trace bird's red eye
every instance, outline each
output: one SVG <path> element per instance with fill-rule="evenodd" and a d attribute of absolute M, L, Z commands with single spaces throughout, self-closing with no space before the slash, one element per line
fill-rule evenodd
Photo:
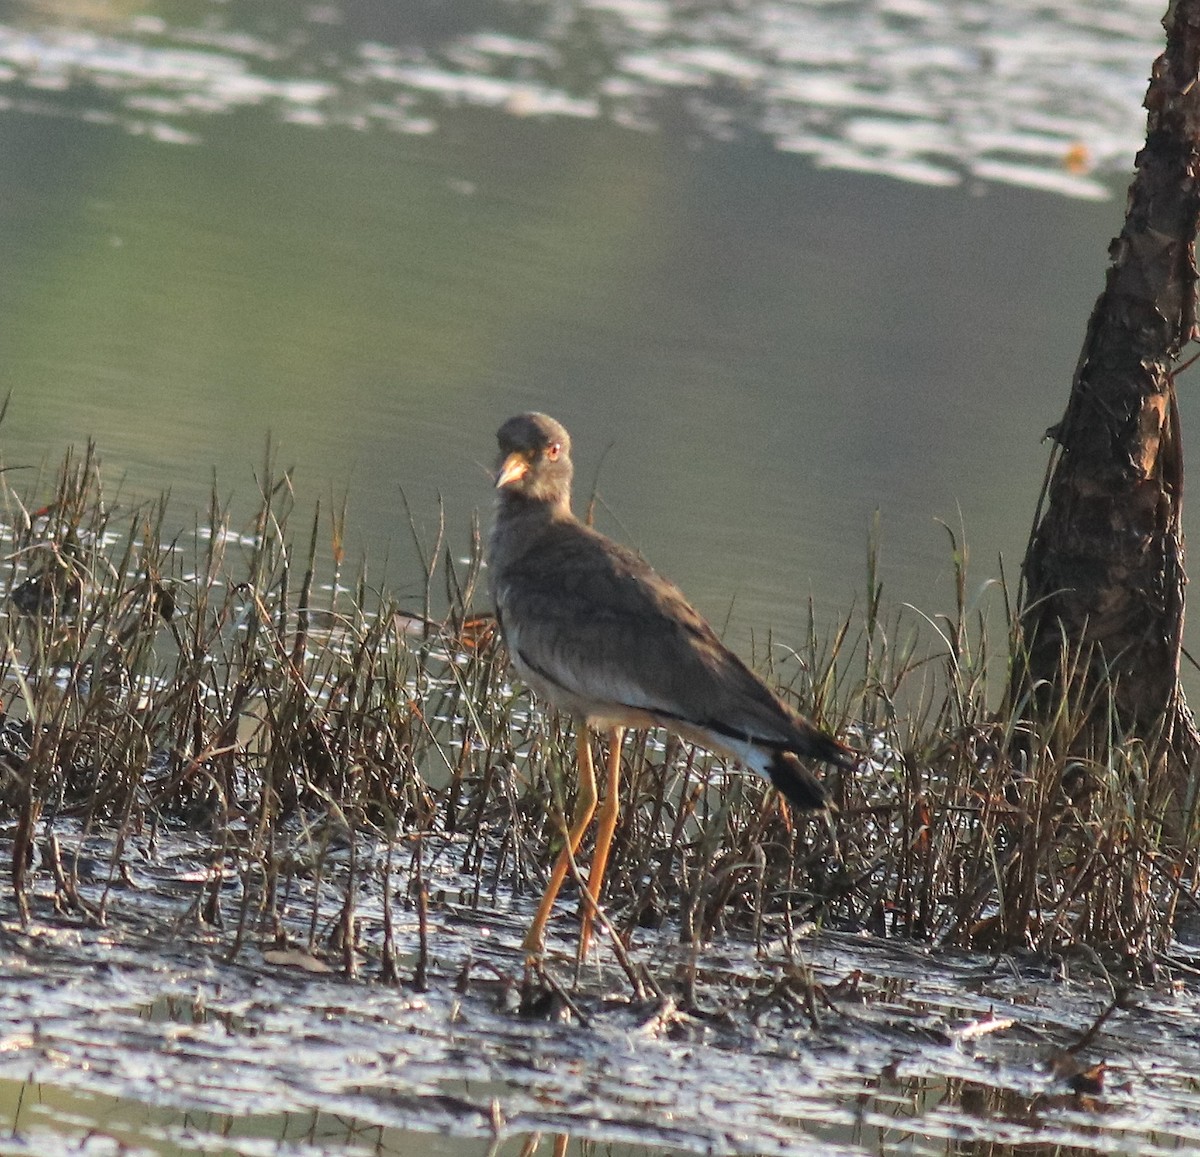
<path fill-rule="evenodd" d="M 560 457 L 562 450 L 561 443 L 555 442 L 549 445 L 545 452 L 546 459 L 550 461 L 556 461 Z"/>

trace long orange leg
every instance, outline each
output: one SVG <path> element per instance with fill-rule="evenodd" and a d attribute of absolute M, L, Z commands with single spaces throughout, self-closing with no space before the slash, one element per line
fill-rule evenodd
<path fill-rule="evenodd" d="M 599 816 L 593 860 L 587 884 L 587 894 L 583 899 L 583 906 L 578 956 L 581 961 L 585 958 L 590 945 L 596 905 L 599 899 L 619 812 L 620 767 L 624 728 L 616 727 L 609 734 L 609 755 L 606 794 Z"/>
<path fill-rule="evenodd" d="M 578 793 L 572 824 L 567 836 L 567 842 L 556 862 L 532 924 L 522 944 L 530 956 L 539 956 L 544 948 L 544 935 L 552 907 L 568 871 L 571 860 L 575 855 L 595 811 L 598 796 L 588 728 L 581 723 L 577 735 Z"/>

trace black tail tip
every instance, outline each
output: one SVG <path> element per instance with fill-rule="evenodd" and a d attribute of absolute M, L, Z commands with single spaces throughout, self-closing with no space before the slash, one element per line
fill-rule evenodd
<path fill-rule="evenodd" d="M 767 768 L 771 783 L 788 801 L 791 806 L 799 811 L 814 811 L 829 808 L 830 800 L 827 791 L 813 773 L 803 766 L 794 754 L 784 751 L 776 754 Z"/>
<path fill-rule="evenodd" d="M 826 732 L 814 726 L 809 725 L 802 732 L 804 742 L 796 746 L 794 750 L 805 757 L 818 760 L 846 769 L 851 769 L 858 766 L 862 760 L 861 754 L 841 742 Z"/>

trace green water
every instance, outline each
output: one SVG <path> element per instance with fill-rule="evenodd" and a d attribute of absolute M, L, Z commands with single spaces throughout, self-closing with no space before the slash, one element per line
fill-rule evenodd
<path fill-rule="evenodd" d="M 0 1080 L 0 1153 L 112 1153 L 127 1157 L 244 1157 L 266 1152 L 282 1157 L 316 1157 L 321 1154 L 343 1154 L 379 1157 L 532 1157 L 554 1153 L 564 1157 L 667 1157 L 673 1151 L 613 1143 L 600 1145 L 565 1139 L 566 1147 L 556 1151 L 554 1135 L 523 1134 L 512 1137 L 473 1139 L 372 1124 L 334 1113 L 302 1112 L 240 1116 L 204 1110 L 185 1110 L 144 1104 L 130 1097 L 73 1092 L 46 1082 Z"/>
<path fill-rule="evenodd" d="M 170 489 L 177 524 L 190 526 L 212 487 L 237 510 L 249 509 L 268 436 L 293 474 L 300 505 L 349 503 L 346 544 L 352 559 L 364 553 L 414 602 L 419 584 L 400 491 L 429 535 L 443 500 L 455 549 L 464 553 L 471 513 L 488 514 L 494 428 L 513 411 L 545 408 L 573 429 L 581 490 L 599 484 L 601 525 L 639 548 L 745 648 L 752 632 L 794 641 L 813 597 L 821 624 L 831 624 L 863 596 L 867 531 L 880 510 L 886 593 L 935 614 L 951 604 L 949 543 L 937 520 L 966 529 L 978 584 L 997 575 L 1000 554 L 1015 574 L 1045 463 L 1041 432 L 1058 418 L 1121 206 L 966 178 L 950 189 L 822 168 L 747 131 L 719 141 L 689 123 L 669 90 L 652 132 L 594 116 L 513 115 L 517 105 L 472 107 L 472 95 L 433 106 L 372 88 L 354 70 L 413 38 L 463 56 L 462 29 L 499 26 L 506 13 L 465 7 L 451 28 L 430 9 L 413 9 L 413 28 L 384 5 L 352 4 L 334 24 L 289 25 L 285 10 L 193 3 L 164 7 L 144 50 L 177 40 L 206 64 L 172 65 L 220 78 L 190 97 L 183 81 L 140 83 L 110 76 L 141 24 L 119 9 L 96 32 L 121 41 L 70 42 L 74 69 L 97 68 L 92 82 L 19 74 L 0 113 L 0 388 L 14 397 L 0 440 L 5 467 L 54 463 L 67 445 L 96 439 L 111 487 L 130 501 Z M 308 104 L 236 103 L 232 63 L 276 85 L 295 73 L 333 89 L 316 124 Z M 46 19 L 39 7 L 8 3 L 18 32 Z M 228 46 L 238 29 L 274 39 Z"/>

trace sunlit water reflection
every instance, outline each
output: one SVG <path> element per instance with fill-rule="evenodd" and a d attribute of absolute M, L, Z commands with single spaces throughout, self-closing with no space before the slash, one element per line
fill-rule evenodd
<path fill-rule="evenodd" d="M 208 116 L 267 103 L 290 123 L 433 132 L 446 105 L 482 105 L 522 117 L 602 118 L 634 128 L 655 129 L 682 115 L 694 130 L 723 141 L 743 133 L 762 134 L 781 150 L 807 155 L 824 164 L 944 186 L 972 176 L 1031 185 L 1081 197 L 1104 197 L 1106 187 L 1087 178 L 1088 171 L 1124 172 L 1141 133 L 1140 102 L 1148 65 L 1158 50 L 1158 3 L 1130 0 L 1097 13 L 1090 4 L 1012 0 L 1003 4 L 886 0 L 869 4 L 787 3 L 674 5 L 665 0 L 579 0 L 569 5 L 463 6 L 456 19 L 417 10 L 408 21 L 390 20 L 381 4 L 311 5 L 299 15 L 286 15 L 276 6 L 177 5 L 171 19 L 145 13 L 96 28 L 17 24 L 0 28 L 0 80 L 8 82 L 11 105 L 46 110 L 31 94 L 83 88 L 92 101 L 84 115 L 178 144 L 201 140 Z"/>

